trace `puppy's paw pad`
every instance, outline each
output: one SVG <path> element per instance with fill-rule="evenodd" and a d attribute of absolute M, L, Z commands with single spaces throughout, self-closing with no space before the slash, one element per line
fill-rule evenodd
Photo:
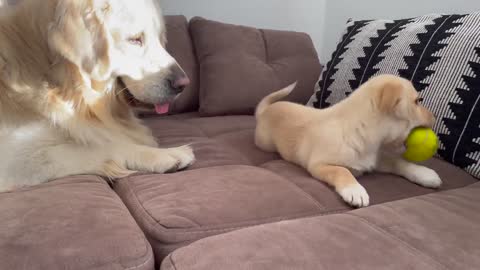
<path fill-rule="evenodd" d="M 419 170 L 416 174 L 417 178 L 415 182 L 425 187 L 430 188 L 437 188 L 441 187 L 442 183 L 442 181 L 440 177 L 434 170 L 427 168 L 422 168 L 422 170 Z"/>
<path fill-rule="evenodd" d="M 359 184 L 355 184 L 346 187 L 338 191 L 338 192 L 345 202 L 346 202 L 352 206 L 357 207 L 365 207 L 369 205 L 369 196 L 367 192 L 364 187 Z"/>

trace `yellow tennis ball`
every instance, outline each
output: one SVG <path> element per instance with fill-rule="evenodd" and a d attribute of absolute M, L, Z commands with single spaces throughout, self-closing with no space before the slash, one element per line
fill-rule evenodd
<path fill-rule="evenodd" d="M 406 143 L 406 150 L 402 156 L 407 160 L 413 162 L 420 162 L 425 161 L 431 158 L 436 154 L 438 147 L 439 141 L 437 136 L 432 129 L 428 128 L 419 127 L 412 130 L 407 138 Z"/>

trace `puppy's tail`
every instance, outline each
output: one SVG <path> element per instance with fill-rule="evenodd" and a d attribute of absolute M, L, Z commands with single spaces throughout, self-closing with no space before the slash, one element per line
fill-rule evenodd
<path fill-rule="evenodd" d="M 289 95 L 295 88 L 297 84 L 297 82 L 296 82 L 286 87 L 269 95 L 262 99 L 262 100 L 258 105 L 255 114 L 257 118 L 260 115 L 272 104 Z"/>

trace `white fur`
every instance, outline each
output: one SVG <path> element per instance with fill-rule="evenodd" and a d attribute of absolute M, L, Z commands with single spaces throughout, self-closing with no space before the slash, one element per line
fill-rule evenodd
<path fill-rule="evenodd" d="M 338 190 L 339 195 L 342 197 L 344 201 L 349 203 L 351 205 L 357 207 L 365 207 L 369 205 L 369 196 L 367 192 L 363 186 L 359 184 L 355 184 L 346 187 L 340 190 Z"/>
<path fill-rule="evenodd" d="M 442 185 L 442 181 L 439 175 L 433 170 L 429 168 L 412 163 L 406 161 L 400 158 L 388 157 L 383 157 L 379 159 L 377 170 L 383 172 L 390 173 L 402 176 L 408 180 L 412 182 L 428 188 L 438 188 Z"/>
<path fill-rule="evenodd" d="M 194 162 L 193 150 L 188 145 L 176 148 L 161 149 L 143 146 L 126 141 L 112 141 L 101 146 L 95 145 L 83 145 L 75 143 L 67 136 L 63 136 L 56 128 L 50 127 L 44 122 L 37 122 L 9 132 L 0 132 L 0 155 L 2 159 L 0 166 L 0 192 L 12 190 L 16 188 L 35 185 L 54 179 L 77 174 L 97 174 L 109 177 L 108 173 L 112 173 L 112 178 L 127 175 L 133 171 L 142 171 L 156 173 L 164 173 L 168 171 L 182 169 Z M 117 166 L 116 171 L 110 172 L 105 167 L 110 161 L 113 166 Z"/>
<path fill-rule="evenodd" d="M 182 169 L 194 162 L 194 155 L 190 146 L 164 149 L 159 149 L 151 131 L 136 118 L 122 97 L 115 82 L 119 76 L 137 80 L 139 85 L 149 86 L 158 90 L 159 85 L 165 85 L 165 75 L 175 61 L 164 49 L 165 29 L 160 11 L 154 0 L 133 1 L 129 0 L 24 0 L 15 8 L 5 8 L 5 16 L 0 14 L 0 68 L 9 67 L 8 71 L 0 74 L 0 192 L 12 190 L 19 187 L 30 186 L 66 176 L 80 174 L 98 174 L 112 179 L 125 176 L 135 171 L 162 173 Z M 135 45 L 128 39 L 142 32 L 145 38 L 142 46 Z M 148 94 L 150 89 L 141 86 L 137 91 Z M 100 30 L 102 38 L 93 30 Z M 31 20 L 24 20 L 26 16 L 31 16 Z M 104 52 L 98 48 L 108 48 Z"/>

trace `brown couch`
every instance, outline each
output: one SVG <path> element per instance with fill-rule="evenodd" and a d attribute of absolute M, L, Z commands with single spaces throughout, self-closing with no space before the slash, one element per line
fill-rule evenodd
<path fill-rule="evenodd" d="M 331 188 L 311 177 L 302 169 L 280 159 L 278 155 L 263 152 L 254 147 L 253 136 L 255 121 L 252 115 L 256 103 L 266 94 L 296 80 L 300 83 L 291 100 L 306 104 L 320 75 L 321 66 L 311 40 L 306 34 L 256 29 L 223 24 L 197 18 L 188 23 L 183 16 L 167 17 L 170 50 L 191 77 L 192 83 L 174 107 L 175 114 L 167 116 L 143 115 L 162 147 L 192 143 L 198 161 L 186 171 L 163 175 L 139 174 L 117 181 L 111 186 L 101 178 L 89 175 L 70 177 L 16 192 L 0 194 L 0 269 L 155 269 L 281 269 L 480 269 L 480 183 L 467 173 L 441 160 L 432 159 L 426 164 L 437 171 L 445 182 L 440 190 L 426 189 L 395 176 L 382 174 L 367 175 L 359 179 L 369 192 L 373 206 L 355 211 L 346 205 Z"/>

